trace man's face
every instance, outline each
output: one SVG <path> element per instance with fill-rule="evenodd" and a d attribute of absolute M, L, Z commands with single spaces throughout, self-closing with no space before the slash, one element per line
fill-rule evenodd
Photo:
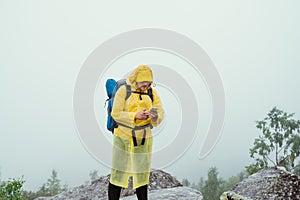
<path fill-rule="evenodd" d="M 143 82 L 137 82 L 137 88 L 141 90 L 142 91 L 143 91 L 149 88 L 151 84 L 151 82 L 145 81 Z"/>

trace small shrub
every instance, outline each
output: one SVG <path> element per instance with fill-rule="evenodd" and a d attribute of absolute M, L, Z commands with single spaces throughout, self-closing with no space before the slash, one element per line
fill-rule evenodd
<path fill-rule="evenodd" d="M 0 188 L 0 199 L 11 200 L 25 200 L 22 196 L 23 191 L 22 187 L 25 181 L 23 178 L 21 179 L 10 179 L 6 182 L 1 185 Z"/>

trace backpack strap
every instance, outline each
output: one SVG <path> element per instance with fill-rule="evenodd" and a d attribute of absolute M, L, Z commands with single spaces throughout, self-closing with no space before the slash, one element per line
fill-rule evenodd
<path fill-rule="evenodd" d="M 152 88 L 149 88 L 148 90 L 148 94 L 152 101 L 153 103 L 153 97 Z"/>
<path fill-rule="evenodd" d="M 152 101 L 153 103 L 153 95 L 152 88 L 149 88 L 147 92 L 148 93 L 135 91 L 132 92 L 140 95 L 140 100 L 142 100 L 142 95 L 148 95 Z"/>
<path fill-rule="evenodd" d="M 125 83 L 125 85 L 124 83 L 121 85 L 117 85 L 115 89 L 115 93 L 114 91 L 112 98 L 114 99 L 116 93 L 116 89 L 117 90 L 122 86 L 124 85 L 126 87 L 126 93 L 125 100 L 126 100 L 130 97 L 131 93 L 131 86 L 130 85 Z"/>
<path fill-rule="evenodd" d="M 119 123 L 117 124 L 123 126 L 132 130 L 132 133 L 131 131 L 134 146 L 138 146 L 136 137 L 135 132 L 137 130 L 141 130 L 145 131 L 143 133 L 143 137 L 141 143 L 141 145 L 144 145 L 145 144 L 146 136 L 146 128 L 149 127 L 150 127 L 151 130 L 153 127 L 154 126 L 150 123 L 143 126 L 136 126 L 133 128 L 130 127 L 124 124 Z"/>
<path fill-rule="evenodd" d="M 126 88 L 126 94 L 125 101 L 130 97 L 131 93 L 131 86 L 127 84 L 125 84 Z"/>

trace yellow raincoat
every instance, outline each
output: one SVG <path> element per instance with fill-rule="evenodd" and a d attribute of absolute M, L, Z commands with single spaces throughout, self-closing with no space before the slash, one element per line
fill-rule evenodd
<path fill-rule="evenodd" d="M 135 91 L 140 92 L 136 86 L 136 82 L 153 81 L 151 69 L 145 65 L 139 65 L 131 74 L 126 81 L 131 87 L 131 96 L 125 101 L 126 93 L 126 86 L 121 86 L 116 93 L 111 114 L 114 119 L 119 125 L 114 131 L 113 153 L 112 158 L 112 165 L 110 182 L 115 185 L 126 188 L 128 187 L 128 180 L 131 175 L 133 178 L 133 189 L 140 187 L 149 183 L 149 182 L 152 148 L 152 136 L 150 124 L 154 127 L 158 125 L 163 120 L 164 113 L 160 99 L 155 89 L 152 89 L 153 97 L 153 103 L 149 95 L 141 95 L 133 92 Z M 153 106 L 158 108 L 158 118 L 154 121 L 149 118 L 145 120 L 135 120 L 136 113 L 144 109 L 150 110 Z M 136 127 L 145 127 L 134 131 L 136 138 L 137 146 L 134 145 L 132 134 L 132 129 Z M 142 146 L 143 136 L 145 138 Z M 147 91 L 141 91 L 146 93 Z"/>

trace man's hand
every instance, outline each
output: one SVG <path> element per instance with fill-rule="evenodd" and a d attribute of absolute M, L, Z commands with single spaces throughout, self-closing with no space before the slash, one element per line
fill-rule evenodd
<path fill-rule="evenodd" d="M 144 120 L 148 119 L 149 117 L 149 113 L 145 111 L 147 110 L 145 109 L 142 110 L 135 115 L 135 119 Z"/>
<path fill-rule="evenodd" d="M 157 109 L 158 108 L 154 107 L 150 109 L 149 114 L 149 115 L 152 120 L 152 121 L 156 121 L 158 117 L 158 114 Z"/>

